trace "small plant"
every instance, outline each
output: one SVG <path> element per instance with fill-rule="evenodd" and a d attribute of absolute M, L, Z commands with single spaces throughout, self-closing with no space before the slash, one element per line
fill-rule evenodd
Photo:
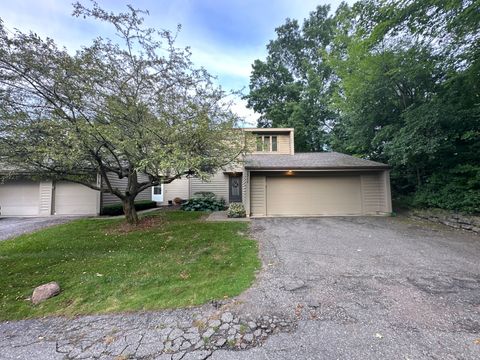
<path fill-rule="evenodd" d="M 240 333 L 240 334 L 244 335 L 247 331 L 248 329 L 246 325 L 245 324 L 241 324 L 240 327 L 239 331 Z"/>
<path fill-rule="evenodd" d="M 227 341 L 228 346 L 232 348 L 236 345 L 236 341 L 233 339 L 231 339 Z"/>
<path fill-rule="evenodd" d="M 231 218 L 241 218 L 246 217 L 246 211 L 244 207 L 243 203 L 231 203 L 229 206 L 227 213 L 227 216 Z"/>
<path fill-rule="evenodd" d="M 196 198 L 207 198 L 212 199 L 216 198 L 216 196 L 213 192 L 201 191 L 199 192 L 195 192 L 193 197 Z"/>
<path fill-rule="evenodd" d="M 225 202 L 223 199 L 219 200 L 214 197 L 213 198 L 201 197 L 195 197 L 190 199 L 182 205 L 181 209 L 185 211 L 220 211 L 225 209 Z"/>

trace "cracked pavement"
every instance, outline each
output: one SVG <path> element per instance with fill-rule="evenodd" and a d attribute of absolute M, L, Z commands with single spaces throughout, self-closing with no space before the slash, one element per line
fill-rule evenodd
<path fill-rule="evenodd" d="M 257 219 L 252 221 L 252 234 L 260 243 L 263 268 L 254 286 L 236 298 L 225 302 L 218 302 L 195 308 L 151 312 L 78 317 L 74 319 L 50 318 L 0 323 L 0 358 L 5 359 L 200 359 L 364 359 L 480 359 L 480 236 L 447 229 L 443 226 L 402 218 L 365 217 L 353 218 L 332 217 L 328 218 L 297 218 Z"/>

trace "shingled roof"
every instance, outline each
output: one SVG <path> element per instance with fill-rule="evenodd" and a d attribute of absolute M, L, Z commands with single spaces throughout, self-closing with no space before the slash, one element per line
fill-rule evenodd
<path fill-rule="evenodd" d="M 381 163 L 363 159 L 340 153 L 334 152 L 319 152 L 315 153 L 295 153 L 294 155 L 274 154 L 260 154 L 248 155 L 245 160 L 245 169 L 277 169 L 281 170 L 296 169 L 358 169 L 389 169 L 388 165 Z"/>

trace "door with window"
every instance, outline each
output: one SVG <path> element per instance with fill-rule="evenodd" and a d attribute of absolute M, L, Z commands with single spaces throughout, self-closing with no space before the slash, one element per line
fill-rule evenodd
<path fill-rule="evenodd" d="M 152 201 L 159 202 L 163 202 L 163 195 L 164 193 L 163 184 L 160 185 L 152 187 Z"/>
<path fill-rule="evenodd" d="M 230 203 L 235 202 L 242 202 L 242 176 L 240 175 L 231 175 L 229 178 L 229 201 Z"/>

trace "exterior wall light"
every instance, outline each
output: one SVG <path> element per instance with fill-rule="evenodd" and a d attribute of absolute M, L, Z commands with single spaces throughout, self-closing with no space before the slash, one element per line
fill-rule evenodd
<path fill-rule="evenodd" d="M 295 174 L 294 173 L 292 170 L 288 170 L 286 173 L 286 175 L 290 176 Z"/>

